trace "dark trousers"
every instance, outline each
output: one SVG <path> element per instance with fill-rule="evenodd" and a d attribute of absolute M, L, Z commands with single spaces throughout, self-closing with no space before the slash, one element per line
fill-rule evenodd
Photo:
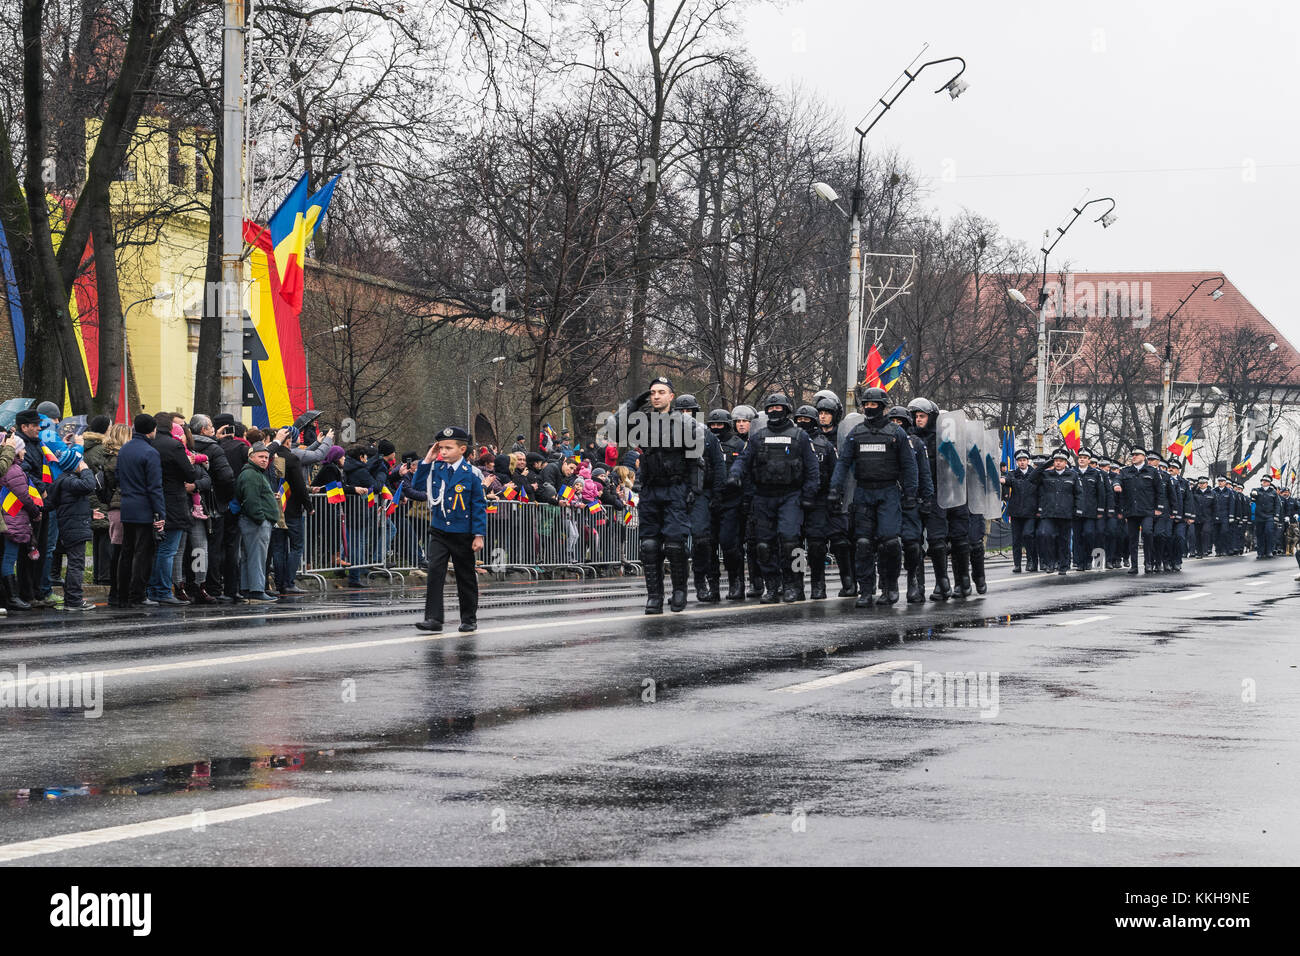
<path fill-rule="evenodd" d="M 241 537 L 238 526 L 238 517 L 228 513 L 222 516 L 222 545 L 219 551 L 210 546 L 210 564 L 216 563 L 212 555 L 221 554 L 221 570 L 220 574 L 226 596 L 233 598 L 238 597 L 241 583 L 240 562 Z M 218 592 L 215 587 L 204 589 L 215 596 Z"/>
<path fill-rule="evenodd" d="M 303 552 L 303 515 L 285 518 L 286 529 L 272 529 L 270 554 L 276 586 L 281 590 L 293 586 L 300 566 Z"/>
<path fill-rule="evenodd" d="M 206 579 L 203 584 L 204 591 L 213 596 L 222 595 L 225 584 L 225 545 L 227 518 L 225 514 L 218 512 L 210 516 L 208 538 Z"/>
<path fill-rule="evenodd" d="M 109 532 L 107 527 L 93 529 L 92 536 L 93 583 L 100 585 L 112 584 L 112 579 L 110 567 L 111 559 Z"/>
<path fill-rule="evenodd" d="M 1038 521 L 1038 530 L 1039 552 L 1041 558 L 1055 563 L 1056 570 L 1060 571 L 1069 567 L 1071 558 L 1071 534 L 1073 523 L 1071 518 L 1060 518 L 1040 517 Z"/>
<path fill-rule="evenodd" d="M 80 605 L 84 599 L 84 582 L 87 542 L 59 542 L 66 556 L 67 565 L 64 581 L 64 598 L 65 606 L 74 607 Z"/>
<path fill-rule="evenodd" d="M 155 544 L 153 525 L 149 523 L 124 523 L 122 552 L 119 562 L 118 595 L 120 601 L 134 603 L 143 602 L 154 564 Z"/>
<path fill-rule="evenodd" d="M 1154 538 L 1153 532 L 1154 520 L 1152 516 L 1126 517 L 1128 534 L 1127 545 L 1132 569 L 1136 569 L 1138 565 L 1138 545 L 1140 537 L 1146 566 L 1149 569 L 1153 562 Z"/>
<path fill-rule="evenodd" d="M 474 555 L 472 549 L 473 535 L 468 533 L 458 534 L 430 529 L 428 552 L 429 566 L 426 593 L 425 620 L 441 625 L 444 619 L 443 591 L 448 563 L 452 563 L 455 575 L 461 623 L 475 623 L 478 604 L 478 588 Z"/>

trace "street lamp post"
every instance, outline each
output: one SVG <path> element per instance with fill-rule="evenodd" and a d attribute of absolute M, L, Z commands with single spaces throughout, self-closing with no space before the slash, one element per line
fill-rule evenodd
<path fill-rule="evenodd" d="M 493 357 L 489 362 L 471 362 L 467 370 L 467 384 L 466 427 L 466 431 L 472 434 L 471 419 L 471 396 L 472 372 L 475 367 L 479 367 L 483 364 L 495 364 L 506 360 L 506 355 Z"/>
<path fill-rule="evenodd" d="M 304 371 L 309 391 L 311 384 L 309 361 L 309 357 L 308 342 L 319 336 L 327 334 L 335 334 L 348 328 L 348 324 L 342 324 L 331 327 L 329 330 L 323 330 L 312 334 L 304 338 L 303 342 L 304 358 Z"/>
<path fill-rule="evenodd" d="M 1222 287 L 1227 281 L 1223 275 L 1204 278 L 1196 283 L 1188 293 L 1166 317 L 1166 341 L 1162 366 L 1162 387 L 1161 444 L 1168 439 L 1169 429 L 1173 366 L 1172 359 L 1172 321 L 1176 315 L 1202 285 L 1217 281 L 1217 285 L 1207 295 L 1216 300 L 1222 297 Z M 1154 348 L 1147 350 L 1154 353 Z M 1148 343 L 1144 343 L 1145 349 Z"/>
<path fill-rule="evenodd" d="M 960 79 L 967 65 L 962 57 L 950 57 L 926 62 L 913 71 L 910 66 L 901 73 L 905 81 L 891 96 L 888 89 L 854 129 L 859 137 L 855 186 L 852 193 L 850 213 L 849 300 L 846 393 L 846 409 L 854 409 L 858 369 L 860 362 L 859 346 L 862 316 L 861 210 L 863 197 L 862 187 L 865 137 L 926 67 L 949 62 L 960 62 L 961 69 L 934 93 L 947 91 L 953 100 L 968 88 L 968 84 Z M 832 190 L 819 183 L 813 187 L 822 198 L 832 202 L 837 198 Z"/>
<path fill-rule="evenodd" d="M 1043 259 L 1039 299 L 1037 358 L 1037 377 L 1034 434 L 1034 452 L 1041 455 L 1045 453 L 1046 413 L 1048 359 L 1048 343 L 1046 325 L 1046 306 L 1048 299 L 1046 281 L 1048 257 L 1060 240 L 1088 206 L 1101 202 L 1110 202 L 1110 208 L 1097 219 L 1105 229 L 1118 220 L 1113 211 L 1116 204 L 1114 198 L 1102 197 L 1072 208 L 1073 215 L 1065 225 L 1056 227 L 1058 234 L 1051 244 L 1041 248 Z"/>

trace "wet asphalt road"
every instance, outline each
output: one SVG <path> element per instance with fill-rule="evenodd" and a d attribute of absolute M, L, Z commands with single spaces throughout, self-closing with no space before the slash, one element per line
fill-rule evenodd
<path fill-rule="evenodd" d="M 477 635 L 426 635 L 411 626 L 422 616 L 422 593 L 355 592 L 263 608 L 12 616 L 0 625 L 0 670 L 104 672 L 104 710 L 97 720 L 72 710 L 0 709 L 0 859 L 7 865 L 742 863 L 863 864 L 1293 864 L 1300 856 L 1300 820 L 1294 810 L 1300 775 L 1300 648 L 1294 559 L 1187 560 L 1183 574 L 1131 578 L 1122 572 L 1013 576 L 1006 563 L 991 563 L 986 597 L 855 612 L 850 598 L 788 605 L 691 605 L 683 614 L 645 618 L 639 580 L 486 585 Z M 907 691 L 919 671 L 983 676 L 985 698 L 942 697 L 929 682 Z M 87 845 L 86 831 L 161 820 L 164 831 Z M 221 810 L 304 797 L 255 809 L 280 811 L 224 820 Z M 40 856 L 14 843 L 70 836 Z"/>

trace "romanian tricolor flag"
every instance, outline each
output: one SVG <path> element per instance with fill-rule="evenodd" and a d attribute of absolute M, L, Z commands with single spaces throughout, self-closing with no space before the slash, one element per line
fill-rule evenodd
<path fill-rule="evenodd" d="M 1177 456 L 1182 457 L 1186 456 L 1190 462 L 1190 448 L 1193 438 L 1194 428 L 1190 423 L 1184 431 L 1180 434 L 1167 446 L 1167 450 Z"/>
<path fill-rule="evenodd" d="M 1081 448 L 1081 425 L 1080 406 L 1076 403 L 1067 413 L 1058 419 L 1058 427 L 1063 437 L 1066 447 L 1077 453 Z"/>
<path fill-rule="evenodd" d="M 487 504 L 485 510 L 487 514 L 494 514 L 498 512 L 498 506 L 495 504 Z"/>
<path fill-rule="evenodd" d="M 280 505 L 282 512 L 286 509 L 288 500 L 290 495 L 290 488 L 286 482 L 282 482 L 280 491 L 278 496 Z"/>
<path fill-rule="evenodd" d="M 29 496 L 38 507 L 43 507 L 44 503 L 43 498 L 35 487 L 29 484 L 28 491 Z"/>
<path fill-rule="evenodd" d="M 903 342 L 883 363 L 879 371 L 881 386 L 887 391 L 891 390 L 901 379 L 902 368 L 910 358 L 910 355 L 903 357 L 902 352 L 907 342 Z"/>
<path fill-rule="evenodd" d="M 874 342 L 869 350 L 866 362 L 865 373 L 862 385 L 863 388 L 881 387 L 880 371 L 883 361 L 877 346 Z"/>
<path fill-rule="evenodd" d="M 325 213 L 338 178 L 334 178 L 314 195 L 308 195 L 308 180 L 305 173 L 272 217 L 267 228 L 245 220 L 244 239 L 252 248 L 248 257 L 250 278 L 248 312 L 267 357 L 251 362 L 251 381 L 264 403 L 252 409 L 252 424 L 264 428 L 272 421 L 291 421 L 312 406 L 300 321 L 303 289 L 303 265 L 306 247 Z"/>
<path fill-rule="evenodd" d="M 514 500 L 519 494 L 519 489 L 513 484 L 509 484 L 503 491 L 503 497 L 509 500 Z"/>
<path fill-rule="evenodd" d="M 1233 467 L 1234 473 L 1241 475 L 1245 474 L 1252 466 L 1253 453 L 1246 456 L 1242 461 Z"/>
<path fill-rule="evenodd" d="M 627 508 L 624 512 L 622 520 L 625 525 L 629 525 L 632 521 L 635 513 L 632 508 Z"/>
<path fill-rule="evenodd" d="M 568 501 L 572 499 L 576 493 L 573 485 L 567 485 L 560 494 L 560 496 L 563 500 Z"/>
<path fill-rule="evenodd" d="M 46 446 L 42 443 L 41 448 L 42 454 L 46 462 L 57 463 L 57 456 Z"/>
<path fill-rule="evenodd" d="M 334 482 L 327 485 L 325 489 L 327 501 L 332 504 L 342 504 L 345 499 L 345 493 L 343 488 L 339 482 Z"/>
<path fill-rule="evenodd" d="M 595 514 L 602 512 L 603 508 L 598 501 L 594 501 L 586 508 L 590 513 Z"/>
<path fill-rule="evenodd" d="M 385 483 L 380 490 L 380 495 L 387 501 L 392 501 L 395 496 Z"/>
<path fill-rule="evenodd" d="M 1279 481 L 1282 477 L 1282 472 L 1274 466 L 1270 466 L 1270 476 L 1275 482 Z"/>
<path fill-rule="evenodd" d="M 3 499 L 0 499 L 0 508 L 8 515 L 16 515 L 23 509 L 23 504 L 21 500 L 6 488 Z"/>
<path fill-rule="evenodd" d="M 374 491 L 372 490 L 367 493 L 366 499 L 368 508 L 374 508 L 376 504 L 376 497 Z"/>
<path fill-rule="evenodd" d="M 53 479 L 51 470 L 48 463 L 43 462 L 42 465 L 41 479 L 43 483 L 52 483 Z"/>

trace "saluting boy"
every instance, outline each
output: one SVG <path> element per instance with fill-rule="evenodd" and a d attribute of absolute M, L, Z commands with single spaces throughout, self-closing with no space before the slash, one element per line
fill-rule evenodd
<path fill-rule="evenodd" d="M 451 425 L 442 430 L 416 470 L 412 485 L 426 492 L 431 517 L 425 619 L 415 625 L 422 630 L 440 633 L 443 622 L 443 588 L 449 558 L 454 567 L 462 632 L 475 632 L 478 601 L 478 590 L 474 553 L 483 550 L 486 527 L 486 502 L 480 476 L 464 457 L 470 438 L 464 429 Z"/>

